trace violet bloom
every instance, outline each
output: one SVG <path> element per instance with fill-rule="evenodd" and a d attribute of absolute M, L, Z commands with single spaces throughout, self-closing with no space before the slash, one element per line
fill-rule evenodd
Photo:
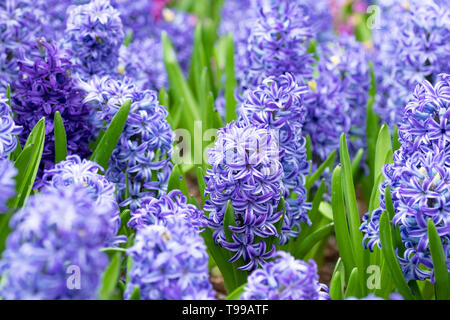
<path fill-rule="evenodd" d="M 276 136 L 271 130 L 240 121 L 241 123 L 229 123 L 226 127 L 219 130 L 214 148 L 208 150 L 208 160 L 212 168 L 207 170 L 205 178 L 206 184 L 205 195 L 209 195 L 210 199 L 206 201 L 204 209 L 209 212 L 209 226 L 214 229 L 213 236 L 216 244 L 236 253 L 230 261 L 234 262 L 241 258 L 244 264 L 239 268 L 245 270 L 253 270 L 272 256 L 275 247 L 267 248 L 263 238 L 274 236 L 279 237 L 275 225 L 282 217 L 282 212 L 276 210 L 280 199 L 284 191 L 283 179 L 283 169 L 279 159 L 280 150 Z M 228 201 L 231 201 L 234 212 L 236 226 L 228 226 L 232 234 L 227 237 L 224 228 L 224 220 Z"/>
<path fill-rule="evenodd" d="M 411 0 L 407 1 L 391 1 L 388 5 L 382 4 L 382 24 L 380 29 L 374 29 L 373 41 L 375 46 L 374 56 L 377 79 L 377 93 L 375 110 L 386 123 L 393 127 L 402 120 L 402 114 L 403 108 L 412 97 L 412 93 L 416 85 L 426 80 L 433 84 L 437 82 L 439 73 L 450 73 L 450 23 L 450 9 L 446 1 L 434 0 Z"/>
<path fill-rule="evenodd" d="M 11 109 L 7 103 L 7 99 L 3 99 L 0 95 L 0 160 L 7 158 L 10 153 L 14 151 L 17 145 L 17 140 L 16 135 L 21 134 L 21 127 L 17 126 L 14 121 L 11 115 Z"/>
<path fill-rule="evenodd" d="M 128 227 L 140 230 L 147 227 L 147 226 L 157 224 L 171 216 L 180 216 L 186 219 L 190 225 L 191 225 L 195 228 L 203 228 L 207 226 L 207 220 L 202 211 L 195 206 L 187 203 L 187 197 L 182 194 L 180 190 L 172 190 L 167 195 L 163 195 L 159 198 L 149 198 L 144 200 L 140 208 L 133 212 L 128 223 Z"/>
<path fill-rule="evenodd" d="M 76 6 L 71 6 L 68 11 L 67 25 L 65 35 L 65 45 L 74 53 L 74 69 L 83 79 L 87 79 L 93 75 L 100 76 L 115 73 L 119 59 L 119 48 L 123 43 L 125 37 L 119 11 L 112 7 L 109 0 L 93 0 L 87 4 Z"/>
<path fill-rule="evenodd" d="M 38 121 L 44 117 L 46 121 L 46 134 L 42 160 L 41 169 L 48 169 L 53 167 L 55 158 L 54 143 L 54 114 L 59 111 L 63 120 L 66 132 L 68 154 L 77 154 L 84 158 L 88 156 L 90 152 L 88 146 L 92 129 L 88 119 L 90 112 L 90 107 L 84 103 L 80 90 L 76 88 L 70 70 L 72 66 L 69 53 L 63 50 L 58 50 L 55 45 L 49 43 L 41 39 L 36 45 L 33 52 L 36 56 L 33 61 L 27 59 L 19 61 L 20 73 L 19 81 L 15 83 L 13 87 L 15 92 L 12 98 L 12 107 L 17 116 L 16 123 L 24 128 L 19 140 L 24 145 L 28 136 Z M 42 173 L 40 170 L 38 181 Z"/>
<path fill-rule="evenodd" d="M 306 189 L 304 188 L 305 178 L 309 171 L 309 164 L 306 159 L 305 139 L 302 133 L 307 111 L 303 101 L 308 88 L 297 83 L 295 77 L 289 73 L 278 77 L 270 77 L 264 80 L 262 84 L 248 94 L 241 107 L 242 114 L 249 119 L 250 123 L 261 125 L 278 133 L 279 137 L 280 159 L 284 171 L 283 182 L 285 188 L 283 196 L 286 200 L 286 209 L 280 244 L 285 244 L 291 237 L 296 238 L 300 231 L 300 223 L 305 222 L 310 223 L 306 211 L 312 207 L 306 201 Z"/>
<path fill-rule="evenodd" d="M 136 287 L 139 288 L 141 300 L 207 300 L 214 299 L 215 294 L 209 281 L 208 256 L 203 239 L 197 230 L 190 225 L 186 219 L 180 216 L 168 216 L 165 220 L 155 225 L 150 225 L 138 230 L 134 245 L 127 251 L 132 260 L 132 266 L 129 272 L 130 279 L 125 291 L 125 299 L 129 299 Z"/>
<path fill-rule="evenodd" d="M 35 41 L 35 37 L 41 35 L 43 26 L 45 23 L 45 17 L 43 12 L 34 6 L 34 2 L 30 0 L 4 0 L 0 2 L 0 92 L 4 93 L 8 84 L 11 84 L 17 80 L 19 72 L 17 61 L 24 54 L 30 51 Z"/>
<path fill-rule="evenodd" d="M 17 173 L 17 171 L 14 166 L 13 163 L 6 159 L 0 159 L 0 213 L 6 213 L 8 210 L 7 201 L 14 196 L 16 192 L 15 187 L 16 182 L 15 182 L 14 178 Z"/>
<path fill-rule="evenodd" d="M 111 241 L 119 241 L 124 239 L 116 237 L 121 224 L 120 213 L 115 194 L 115 185 L 107 180 L 104 176 L 99 173 L 104 170 L 97 163 L 87 160 L 83 160 L 77 155 L 67 156 L 67 159 L 56 164 L 54 168 L 44 171 L 43 180 L 46 188 L 51 188 L 60 189 L 69 187 L 74 185 L 83 187 L 96 203 L 96 206 L 102 207 L 109 217 L 111 226 Z"/>
<path fill-rule="evenodd" d="M 29 198 L 25 207 L 13 216 L 10 225 L 13 230 L 9 236 L 0 263 L 0 297 L 4 299 L 24 300 L 31 299 L 43 300 L 82 299 L 98 299 L 98 288 L 104 271 L 108 264 L 108 258 L 106 254 L 100 251 L 110 234 L 108 217 L 104 214 L 102 207 L 97 206 L 83 188 L 65 188 L 63 189 L 50 189 L 41 194 L 34 195 Z M 76 272 L 81 275 L 78 283 L 69 277 Z"/>
<path fill-rule="evenodd" d="M 167 121 L 167 109 L 159 104 L 157 93 L 150 90 L 140 90 L 128 79 L 119 81 L 106 77 L 100 78 L 94 77 L 91 81 L 80 84 L 86 94 L 85 102 L 89 103 L 97 112 L 94 121 L 98 129 L 104 129 L 110 122 L 122 104 L 128 99 L 132 100 L 130 114 L 117 146 L 112 155 L 106 175 L 109 181 L 117 184 L 117 195 L 121 206 L 130 206 L 131 211 L 136 210 L 141 204 L 142 200 L 146 197 L 157 197 L 165 193 L 171 170 L 171 159 L 173 148 L 174 133 Z"/>
<path fill-rule="evenodd" d="M 329 300 L 328 289 L 326 285 L 319 283 L 319 279 L 317 266 L 314 260 L 311 260 L 307 263 L 301 260 L 297 260 L 287 252 L 279 251 L 275 260 L 267 263 L 260 269 L 254 270 L 249 276 L 241 298 L 243 300 Z"/>

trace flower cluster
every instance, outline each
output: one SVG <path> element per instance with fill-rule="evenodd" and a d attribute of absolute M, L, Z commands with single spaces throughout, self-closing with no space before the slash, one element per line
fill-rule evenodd
<path fill-rule="evenodd" d="M 365 108 L 367 103 L 370 80 L 370 72 L 368 62 L 368 57 L 362 44 L 358 43 L 352 36 L 340 36 L 333 42 L 324 43 L 319 49 L 318 77 L 311 81 L 309 85 L 311 90 L 306 99 L 306 103 L 308 110 L 308 115 L 304 129 L 305 133 L 310 134 L 314 154 L 323 162 L 331 152 L 338 148 L 340 135 L 344 133 L 353 137 L 350 146 L 351 151 L 355 152 L 358 148 L 363 147 L 363 140 L 365 132 L 366 114 Z"/>
<path fill-rule="evenodd" d="M 44 17 L 42 11 L 32 5 L 33 1 L 29 0 L 4 0 L 0 2 L 0 92 L 4 93 L 8 84 L 11 84 L 17 80 L 19 70 L 17 65 L 17 61 L 23 55 L 29 51 L 34 41 L 35 37 L 41 34 L 42 30 L 42 25 L 40 21 Z"/>
<path fill-rule="evenodd" d="M 182 194 L 180 190 L 172 190 L 167 195 L 163 195 L 159 198 L 151 198 L 145 199 L 140 208 L 133 212 L 128 223 L 128 227 L 140 230 L 148 226 L 157 224 L 165 220 L 170 216 L 180 216 L 185 218 L 192 227 L 197 228 L 203 228 L 207 226 L 207 220 L 202 211 L 198 210 L 196 206 L 187 203 L 187 197 Z"/>
<path fill-rule="evenodd" d="M 285 244 L 291 236 L 295 238 L 300 231 L 300 222 L 309 222 L 306 211 L 311 207 L 306 202 L 305 177 L 309 170 L 309 164 L 306 159 L 305 139 L 302 134 L 302 130 L 306 117 L 306 108 L 302 100 L 307 90 L 307 86 L 301 86 L 290 73 L 279 77 L 270 77 L 264 80 L 262 84 L 248 94 L 241 107 L 243 116 L 248 118 L 250 123 L 263 126 L 278 133 L 280 154 L 280 159 L 283 169 L 284 196 L 287 200 L 287 208 L 281 235 L 280 244 Z M 294 199 L 291 195 L 294 191 L 296 195 Z"/>
<path fill-rule="evenodd" d="M 111 239 L 116 236 L 121 224 L 119 208 L 116 201 L 115 190 L 115 185 L 107 180 L 104 176 L 100 175 L 98 172 L 103 170 L 97 163 L 87 160 L 83 160 L 77 155 L 67 156 L 67 159 L 56 164 L 54 168 L 44 172 L 43 179 L 46 188 L 53 188 L 57 189 L 66 188 L 74 185 L 85 188 L 94 201 L 97 206 L 102 207 L 109 217 L 111 226 Z"/>
<path fill-rule="evenodd" d="M 95 115 L 99 118 L 95 120 L 98 128 L 102 128 L 109 123 L 123 103 L 128 99 L 132 100 L 130 113 L 118 144 L 113 153 L 106 174 L 108 180 L 117 184 L 117 194 L 121 206 L 129 205 L 132 211 L 137 209 L 145 197 L 152 196 L 156 197 L 164 193 L 171 171 L 172 146 L 174 137 L 171 128 L 166 119 L 168 113 L 165 108 L 159 104 L 156 92 L 149 90 L 140 90 L 128 79 L 119 81 L 106 77 L 100 78 L 94 77 L 91 81 L 80 84 L 86 93 L 85 101 L 92 105 L 98 111 Z"/>
<path fill-rule="evenodd" d="M 190 225 L 183 216 L 167 216 L 165 220 L 155 225 L 150 225 L 138 230 L 134 246 L 128 249 L 128 254 L 132 259 L 133 263 L 130 272 L 130 280 L 125 291 L 125 298 L 129 300 L 137 286 L 140 290 L 140 298 L 146 300 L 175 300 L 188 299 L 199 300 L 214 299 L 214 292 L 209 281 L 208 256 L 204 242 L 198 231 Z"/>
<path fill-rule="evenodd" d="M 12 99 L 12 107 L 17 116 L 16 123 L 24 128 L 19 140 L 23 145 L 36 123 L 44 116 L 46 123 L 46 134 L 41 169 L 48 169 L 53 167 L 55 157 L 54 146 L 54 116 L 57 111 L 61 114 L 66 132 L 68 154 L 77 154 L 83 158 L 90 154 L 88 146 L 91 133 L 91 126 L 88 120 L 90 109 L 83 101 L 82 93 L 76 87 L 74 80 L 69 72 L 72 66 L 68 52 L 57 49 L 55 45 L 49 43 L 41 39 L 35 46 L 35 57 L 33 61 L 26 59 L 19 61 L 20 72 L 19 79 L 13 86 L 15 93 Z"/>
<path fill-rule="evenodd" d="M 163 50 L 161 42 L 155 38 L 148 38 L 143 40 L 135 39 L 128 47 L 122 46 L 120 50 L 120 60 L 118 70 L 118 72 L 128 78 L 132 78 L 138 87 L 145 90 L 148 89 L 159 91 L 163 87 L 168 89 L 168 81 L 163 58 Z"/>
<path fill-rule="evenodd" d="M 104 226 L 109 226 L 107 218 L 103 211 L 82 188 L 65 188 L 63 189 L 50 189 L 41 194 L 30 197 L 25 207 L 13 216 L 10 224 L 14 231 L 8 236 L 6 249 L 3 253 L 0 263 L 0 296 L 4 299 L 39 299 L 43 300 L 66 299 L 96 299 L 98 295 L 97 290 L 102 274 L 108 263 L 107 255 L 100 251 L 111 232 Z M 71 274 L 82 274 L 78 277 L 69 278 Z"/>
<path fill-rule="evenodd" d="M 15 182 L 14 178 L 17 172 L 17 171 L 14 167 L 13 163 L 6 159 L 0 159 L 0 213 L 4 213 L 8 211 L 7 201 L 15 195 Z"/>
<path fill-rule="evenodd" d="M 428 243 L 427 223 L 430 218 L 435 224 L 442 242 L 447 259 L 450 255 L 450 221 L 448 217 L 450 210 L 450 140 L 448 135 L 450 122 L 450 76 L 444 73 L 434 87 L 426 81 L 416 87 L 413 98 L 404 109 L 404 117 L 399 127 L 399 132 L 401 147 L 394 155 L 394 163 L 385 166 L 384 173 L 386 180 L 381 186 L 380 209 L 366 215 L 361 229 L 366 232 L 364 240 L 368 240 L 367 246 L 372 249 L 375 244 L 379 244 L 378 223 L 380 210 L 386 210 L 384 189 L 390 186 L 395 213 L 393 221 L 400 232 L 401 238 L 405 248 L 404 252 L 399 252 L 399 261 L 407 280 L 415 280 L 434 279 L 432 260 Z"/>
<path fill-rule="evenodd" d="M 449 61 L 450 57 L 450 9 L 445 1 L 433 0 L 410 0 L 408 1 L 391 1 L 388 6 L 384 5 L 382 14 L 384 25 L 374 31 L 374 43 L 375 47 L 374 58 L 378 72 L 377 77 L 377 100 L 375 109 L 382 119 L 392 127 L 401 121 L 403 108 L 412 97 L 412 93 L 416 85 L 426 80 L 434 84 L 441 72 L 450 73 Z"/>
<path fill-rule="evenodd" d="M 309 42 L 313 36 L 312 22 L 307 9 L 298 1 L 271 1 L 262 2 L 256 22 L 251 26 L 251 32 L 247 37 L 245 43 L 238 44 L 246 47 L 245 55 L 237 58 L 237 74 L 240 84 L 239 91 L 245 99 L 247 89 L 252 89 L 269 76 L 278 76 L 288 72 L 294 74 L 302 80 L 311 78 L 313 70 L 312 66 L 314 62 L 313 56 L 308 51 Z M 238 48 L 237 52 L 243 51 Z"/>
<path fill-rule="evenodd" d="M 246 300 L 326 300 L 330 299 L 327 286 L 319 283 L 319 279 L 317 266 L 314 260 L 310 260 L 309 263 L 296 259 L 288 253 L 281 251 L 277 253 L 277 259 L 264 265 L 261 269 L 257 269 L 250 274 L 247 280 L 247 284 L 244 289 L 241 299 Z"/>
<path fill-rule="evenodd" d="M 283 179 L 283 169 L 279 159 L 279 147 L 276 135 L 271 130 L 247 123 L 243 120 L 239 123 L 231 123 L 219 130 L 214 148 L 208 150 L 208 160 L 212 168 L 207 170 L 205 194 L 210 196 L 210 200 L 206 201 L 204 209 L 209 212 L 209 226 L 214 229 L 213 237 L 216 243 L 236 253 L 230 261 L 236 261 L 241 258 L 245 264 L 241 269 L 252 270 L 272 256 L 274 248 L 268 248 L 267 253 L 265 241 L 256 239 L 279 235 L 274 224 L 281 219 L 282 212 L 277 212 L 276 208 L 284 190 Z M 234 211 L 234 218 L 236 225 L 227 226 L 230 230 L 225 230 L 224 223 L 227 205 L 230 200 Z"/>
<path fill-rule="evenodd" d="M 74 53 L 74 68 L 81 77 L 85 79 L 93 75 L 100 76 L 115 73 L 119 59 L 119 48 L 123 43 L 125 37 L 119 11 L 112 7 L 109 0 L 94 0 L 83 5 L 69 7 L 65 35 L 65 45 Z"/>
<path fill-rule="evenodd" d="M 15 136 L 21 133 L 21 128 L 16 125 L 11 115 L 11 110 L 7 102 L 7 100 L 0 97 L 0 160 L 7 158 L 10 153 L 14 151 L 17 145 L 17 140 Z"/>

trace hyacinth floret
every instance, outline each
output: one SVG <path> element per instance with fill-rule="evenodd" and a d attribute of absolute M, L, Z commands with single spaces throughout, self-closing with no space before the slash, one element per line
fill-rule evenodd
<path fill-rule="evenodd" d="M 282 236 L 280 243 L 284 244 L 288 241 L 290 236 L 296 237 L 300 231 L 300 222 L 309 222 L 306 211 L 311 207 L 306 201 L 305 177 L 309 171 L 309 164 L 306 159 L 306 140 L 302 134 L 302 130 L 306 117 L 306 108 L 303 102 L 303 98 L 308 88 L 299 84 L 292 74 L 288 73 L 279 77 L 270 77 L 264 80 L 262 84 L 248 94 L 241 107 L 241 112 L 251 123 L 264 126 L 279 133 L 280 159 L 284 171 L 283 182 L 285 188 L 284 196 L 287 200 L 287 210 L 285 215 Z M 292 191 L 297 194 L 296 198 L 291 197 Z"/>
<path fill-rule="evenodd" d="M 108 264 L 108 256 L 101 251 L 110 233 L 108 229 L 109 222 L 101 207 L 97 206 L 83 188 L 74 187 L 61 189 L 47 189 L 44 193 L 31 196 L 28 200 L 26 206 L 13 216 L 10 225 L 13 230 L 9 236 L 0 263 L 0 296 L 4 299 L 32 299 L 44 300 L 67 299 L 98 299 L 98 288 L 103 273 Z M 80 289 L 74 290 L 68 283 L 68 276 L 76 272 L 80 273 Z"/>
<path fill-rule="evenodd" d="M 121 224 L 120 213 L 115 194 L 115 185 L 107 180 L 104 176 L 99 173 L 103 171 L 101 166 L 92 161 L 82 159 L 77 155 L 67 156 L 67 159 L 56 164 L 54 168 L 44 171 L 43 180 L 46 188 L 53 188 L 57 189 L 66 188 L 74 185 L 84 187 L 95 202 L 97 206 L 104 208 L 105 212 L 107 211 L 110 218 L 111 230 L 111 238 L 116 236 Z"/>
<path fill-rule="evenodd" d="M 279 160 L 279 146 L 276 136 L 271 130 L 253 125 L 245 121 L 233 122 L 219 130 L 214 148 L 208 150 L 208 160 L 212 168 L 207 170 L 205 195 L 209 195 L 210 199 L 205 202 L 205 210 L 210 212 L 209 217 L 209 226 L 214 229 L 213 236 L 216 243 L 236 253 L 230 261 L 235 261 L 241 258 L 246 264 L 240 268 L 246 270 L 254 269 L 261 263 L 272 255 L 274 248 L 266 248 L 263 240 L 257 242 L 256 238 L 266 238 L 272 236 L 279 236 L 274 224 L 282 218 L 282 212 L 276 210 L 284 188 L 282 180 L 283 176 L 283 169 Z M 227 238 L 224 228 L 224 219 L 229 200 L 234 210 L 235 226 L 229 226 L 231 237 Z"/>
<path fill-rule="evenodd" d="M 74 60 L 74 69 L 83 79 L 87 79 L 93 75 L 99 76 L 116 73 L 116 69 L 119 61 L 119 50 L 124 41 L 125 36 L 119 10 L 118 12 L 110 3 L 109 0 L 93 0 L 86 4 L 69 7 L 65 35 L 65 46 L 73 52 Z"/>
<path fill-rule="evenodd" d="M 311 260 L 307 263 L 301 260 L 297 260 L 287 252 L 278 251 L 275 260 L 267 263 L 261 268 L 253 271 L 249 276 L 241 298 L 243 300 L 329 300 L 328 289 L 326 285 L 319 283 L 318 269 L 314 260 Z"/>
<path fill-rule="evenodd" d="M 16 192 L 15 187 L 15 182 L 14 177 L 16 176 L 17 172 L 12 162 L 6 159 L 0 159 L 0 213 L 6 213 L 8 210 L 7 201 L 14 196 Z"/>
<path fill-rule="evenodd" d="M 0 97 L 0 160 L 7 158 L 9 154 L 15 150 L 17 145 L 17 140 L 16 135 L 21 134 L 21 127 L 17 126 L 14 121 L 11 115 L 11 110 L 8 104 L 6 99 Z"/>
<path fill-rule="evenodd" d="M 171 170 L 171 165 L 170 161 L 172 154 L 174 135 L 170 126 L 166 120 L 168 113 L 164 106 L 159 105 L 157 93 L 151 90 L 139 90 L 130 79 L 117 80 L 107 77 L 100 78 L 94 77 L 90 82 L 81 82 L 80 86 L 86 93 L 85 101 L 89 103 L 97 112 L 94 121 L 98 128 L 104 128 L 114 116 L 120 107 L 127 100 L 131 98 L 132 102 L 129 116 L 122 134 L 109 162 L 106 176 L 109 181 L 117 184 L 117 195 L 121 206 L 130 206 L 131 211 L 136 210 L 141 204 L 142 200 L 146 197 L 157 197 L 165 193 Z"/>
<path fill-rule="evenodd" d="M 154 225 L 150 225 L 138 230 L 134 245 L 127 251 L 133 262 L 130 272 L 130 280 L 124 293 L 125 299 L 129 299 L 137 286 L 140 290 L 140 298 L 144 300 L 181 300 L 185 299 L 202 300 L 214 299 L 215 294 L 209 281 L 208 256 L 204 242 L 198 230 L 191 225 L 183 216 L 171 215 Z"/>

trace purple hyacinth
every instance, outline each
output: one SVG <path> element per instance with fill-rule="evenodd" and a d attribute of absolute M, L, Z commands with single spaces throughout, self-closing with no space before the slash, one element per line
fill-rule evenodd
<path fill-rule="evenodd" d="M 412 97 L 412 93 L 417 84 L 422 83 L 424 79 L 435 84 L 440 73 L 450 73 L 450 23 L 450 9 L 446 1 L 434 0 L 410 0 L 408 1 L 394 1 L 387 5 L 383 5 L 381 15 L 383 16 L 381 28 L 375 29 L 373 38 L 375 49 L 374 53 L 375 67 L 377 71 L 377 95 L 375 110 L 383 120 L 392 127 L 401 121 L 403 108 Z"/>
<path fill-rule="evenodd" d="M 314 58 L 308 51 L 309 42 L 313 37 L 311 17 L 307 15 L 308 10 L 297 1 L 268 1 L 261 3 L 257 20 L 251 27 L 251 31 L 245 43 L 238 44 L 246 47 L 245 55 L 236 58 L 237 64 L 236 69 L 239 82 L 239 92 L 245 99 L 246 91 L 258 85 L 269 76 L 278 76 L 288 72 L 294 74 L 300 80 L 308 79 L 312 77 Z M 243 51 L 238 49 L 237 52 Z"/>
<path fill-rule="evenodd" d="M 180 216 L 185 218 L 188 222 L 191 225 L 195 228 L 203 228 L 207 226 L 207 220 L 202 211 L 198 210 L 196 206 L 187 203 L 187 197 L 182 194 L 180 190 L 172 190 L 167 195 L 163 195 L 159 198 L 151 198 L 145 199 L 141 207 L 134 212 L 132 212 L 128 225 L 131 228 L 139 230 L 148 227 L 146 226 L 157 224 L 171 216 Z"/>
<path fill-rule="evenodd" d="M 350 152 L 354 153 L 363 146 L 366 120 L 366 106 L 368 98 L 368 92 L 370 85 L 370 73 L 367 56 L 364 46 L 349 36 L 341 36 L 333 42 L 324 43 L 319 49 L 318 76 L 308 84 L 311 90 L 306 99 L 308 114 L 304 131 L 311 136 L 313 154 L 318 157 L 320 162 L 325 160 L 332 151 L 338 148 L 341 133 L 345 133 L 352 138 L 350 145 Z"/>
<path fill-rule="evenodd" d="M 243 116 L 248 118 L 250 123 L 261 125 L 278 133 L 279 137 L 280 159 L 284 171 L 283 182 L 285 188 L 284 195 L 286 199 L 287 208 L 281 235 L 280 244 L 285 244 L 291 237 L 296 238 L 300 231 L 300 222 L 309 222 L 307 214 L 310 204 L 306 203 L 306 189 L 304 188 L 305 178 L 309 170 L 309 164 L 306 159 L 305 137 L 301 134 L 306 117 L 306 108 L 303 101 L 305 94 L 308 90 L 306 86 L 300 85 L 292 74 L 287 74 L 279 77 L 270 77 L 264 80 L 262 84 L 248 94 L 241 107 Z M 291 197 L 294 192 L 296 197 Z"/>
<path fill-rule="evenodd" d="M 74 69 L 83 79 L 87 79 L 93 75 L 101 76 L 116 73 L 116 69 L 119 61 L 119 48 L 123 43 L 125 37 L 119 11 L 118 11 L 110 4 L 109 0 L 93 0 L 87 4 L 76 6 L 71 6 L 68 11 L 67 24 L 65 35 L 65 46 L 73 52 L 74 58 Z"/>
<path fill-rule="evenodd" d="M 24 128 L 19 140 L 23 145 L 36 123 L 44 116 L 46 123 L 46 134 L 41 169 L 48 169 L 53 167 L 55 157 L 54 144 L 54 115 L 58 110 L 62 117 L 66 132 L 68 154 L 77 154 L 84 158 L 90 154 L 88 145 L 92 128 L 88 120 L 90 112 L 90 107 L 84 103 L 80 90 L 76 88 L 74 81 L 70 74 L 71 64 L 68 52 L 57 49 L 55 45 L 49 43 L 41 39 L 35 46 L 34 50 L 36 56 L 33 61 L 27 59 L 19 61 L 20 73 L 19 81 L 14 84 L 15 93 L 12 99 L 12 107 L 17 116 L 16 123 Z"/>
<path fill-rule="evenodd" d="M 98 173 L 104 170 L 97 163 L 87 160 L 83 160 L 77 155 L 67 156 L 67 159 L 56 164 L 54 168 L 44 171 L 43 180 L 46 188 L 54 188 L 58 189 L 65 188 L 75 185 L 85 188 L 95 202 L 96 206 L 102 207 L 108 214 L 112 226 L 111 231 L 111 239 L 117 235 L 121 224 L 120 213 L 115 194 L 115 185 Z"/>
<path fill-rule="evenodd" d="M 0 273 L 2 277 L 0 284 L 0 296 L 4 299 L 35 299 L 44 300 L 67 299 L 98 299 L 98 287 L 101 281 L 101 277 L 108 264 L 108 258 L 106 254 L 100 251 L 110 234 L 108 217 L 104 214 L 103 208 L 96 205 L 92 199 L 83 188 L 64 188 L 62 189 L 50 189 L 41 194 L 31 196 L 28 200 L 26 206 L 13 216 L 10 225 L 13 230 L 7 240 L 7 244 L 0 263 Z M 78 273 L 79 280 L 75 279 Z"/>
<path fill-rule="evenodd" d="M 146 197 L 157 197 L 164 194 L 171 171 L 171 165 L 170 161 L 172 154 L 174 135 L 172 130 L 166 119 L 168 114 L 164 106 L 159 104 L 156 92 L 149 90 L 140 90 L 128 79 L 119 81 L 106 77 L 100 78 L 94 77 L 90 82 L 80 84 L 87 94 L 85 100 L 97 110 L 95 122 L 98 128 L 104 128 L 105 124 L 109 124 L 121 105 L 128 99 L 132 100 L 131 110 L 119 142 L 112 155 L 106 175 L 109 181 L 117 184 L 117 195 L 121 206 L 130 206 L 131 211 L 136 210 L 141 204 L 142 200 Z"/>
<path fill-rule="evenodd" d="M 448 216 L 450 209 L 450 191 L 448 182 L 450 178 L 450 142 L 447 125 L 450 112 L 450 75 L 442 74 L 437 84 L 433 87 L 427 80 L 417 86 L 413 98 L 404 109 L 404 117 L 399 126 L 399 132 L 401 147 L 394 155 L 394 163 L 385 165 L 383 170 L 386 180 L 380 187 L 381 192 L 379 209 L 367 216 L 361 228 L 366 233 L 364 240 L 369 242 L 365 245 L 372 249 L 375 244 L 379 244 L 378 223 L 377 212 L 386 209 L 384 188 L 390 187 L 395 214 L 393 221 L 400 232 L 401 238 L 405 248 L 405 252 L 399 252 L 399 261 L 405 276 L 407 280 L 421 280 L 430 279 L 434 281 L 433 265 L 428 242 L 427 227 L 427 220 L 432 219 L 441 238 L 450 272 L 450 223 Z"/>
<path fill-rule="evenodd" d="M 12 162 L 6 159 L 0 159 L 0 213 L 6 213 L 8 210 L 7 201 L 14 196 L 16 191 L 15 188 L 15 182 L 14 178 L 17 172 Z"/>
<path fill-rule="evenodd" d="M 137 86 L 144 90 L 149 89 L 158 91 L 162 88 L 168 88 L 168 81 L 163 58 L 163 50 L 161 42 L 153 38 L 148 38 L 143 40 L 135 39 L 128 47 L 122 46 L 120 50 L 120 60 L 118 70 L 119 74 L 132 79 Z"/>
<path fill-rule="evenodd" d="M 267 263 L 260 269 L 254 270 L 249 276 L 241 298 L 243 300 L 326 300 L 330 299 L 327 286 L 323 284 L 319 283 L 319 279 L 317 266 L 314 260 L 311 260 L 307 263 L 301 260 L 297 260 L 287 252 L 279 251 L 275 260 Z"/>
<path fill-rule="evenodd" d="M 209 212 L 209 226 L 214 229 L 213 236 L 217 244 L 236 253 L 230 261 L 234 262 L 241 258 L 244 264 L 239 268 L 245 270 L 253 270 L 267 259 L 271 258 L 275 248 L 266 248 L 265 242 L 259 239 L 278 235 L 275 225 L 282 217 L 282 212 L 276 210 L 280 199 L 284 191 L 283 179 L 283 169 L 279 159 L 280 151 L 276 135 L 270 130 L 243 122 L 240 123 L 231 123 L 219 130 L 214 148 L 208 150 L 208 160 L 212 168 L 207 170 L 205 179 L 206 183 L 205 195 L 209 195 L 210 199 L 206 201 L 204 209 Z M 229 226 L 230 235 L 224 228 L 224 223 L 227 204 L 230 200 L 234 211 L 234 219 L 237 225 Z"/>
<path fill-rule="evenodd" d="M 125 291 L 125 299 L 129 299 L 137 286 L 140 290 L 140 298 L 144 300 L 181 300 L 188 299 L 199 300 L 214 299 L 215 294 L 209 281 L 208 256 L 203 239 L 197 230 L 190 225 L 186 219 L 180 216 L 167 216 L 165 220 L 155 225 L 150 225 L 138 230 L 134 246 L 128 249 L 128 254 L 132 259 L 133 263 L 129 273 L 130 279 Z"/>
<path fill-rule="evenodd" d="M 21 134 L 21 127 L 17 126 L 14 121 L 11 115 L 11 110 L 7 102 L 7 99 L 3 99 L 0 95 L 0 160 L 7 158 L 10 153 L 14 151 L 17 145 L 17 140 L 16 135 Z"/>
<path fill-rule="evenodd" d="M 45 18 L 43 12 L 34 6 L 32 0 L 4 0 L 0 2 L 0 92 L 4 93 L 8 84 L 11 84 L 17 80 L 19 72 L 17 61 L 26 53 L 31 50 L 35 40 L 35 37 L 41 35 L 43 26 L 41 23 Z"/>

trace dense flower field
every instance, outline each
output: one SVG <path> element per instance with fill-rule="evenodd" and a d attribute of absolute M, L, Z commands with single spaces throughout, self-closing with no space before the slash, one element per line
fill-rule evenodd
<path fill-rule="evenodd" d="M 450 3 L 445 0 L 134 0 L 0 0 L 0 300 L 18 299 L 237 300 L 450 299 Z"/>

